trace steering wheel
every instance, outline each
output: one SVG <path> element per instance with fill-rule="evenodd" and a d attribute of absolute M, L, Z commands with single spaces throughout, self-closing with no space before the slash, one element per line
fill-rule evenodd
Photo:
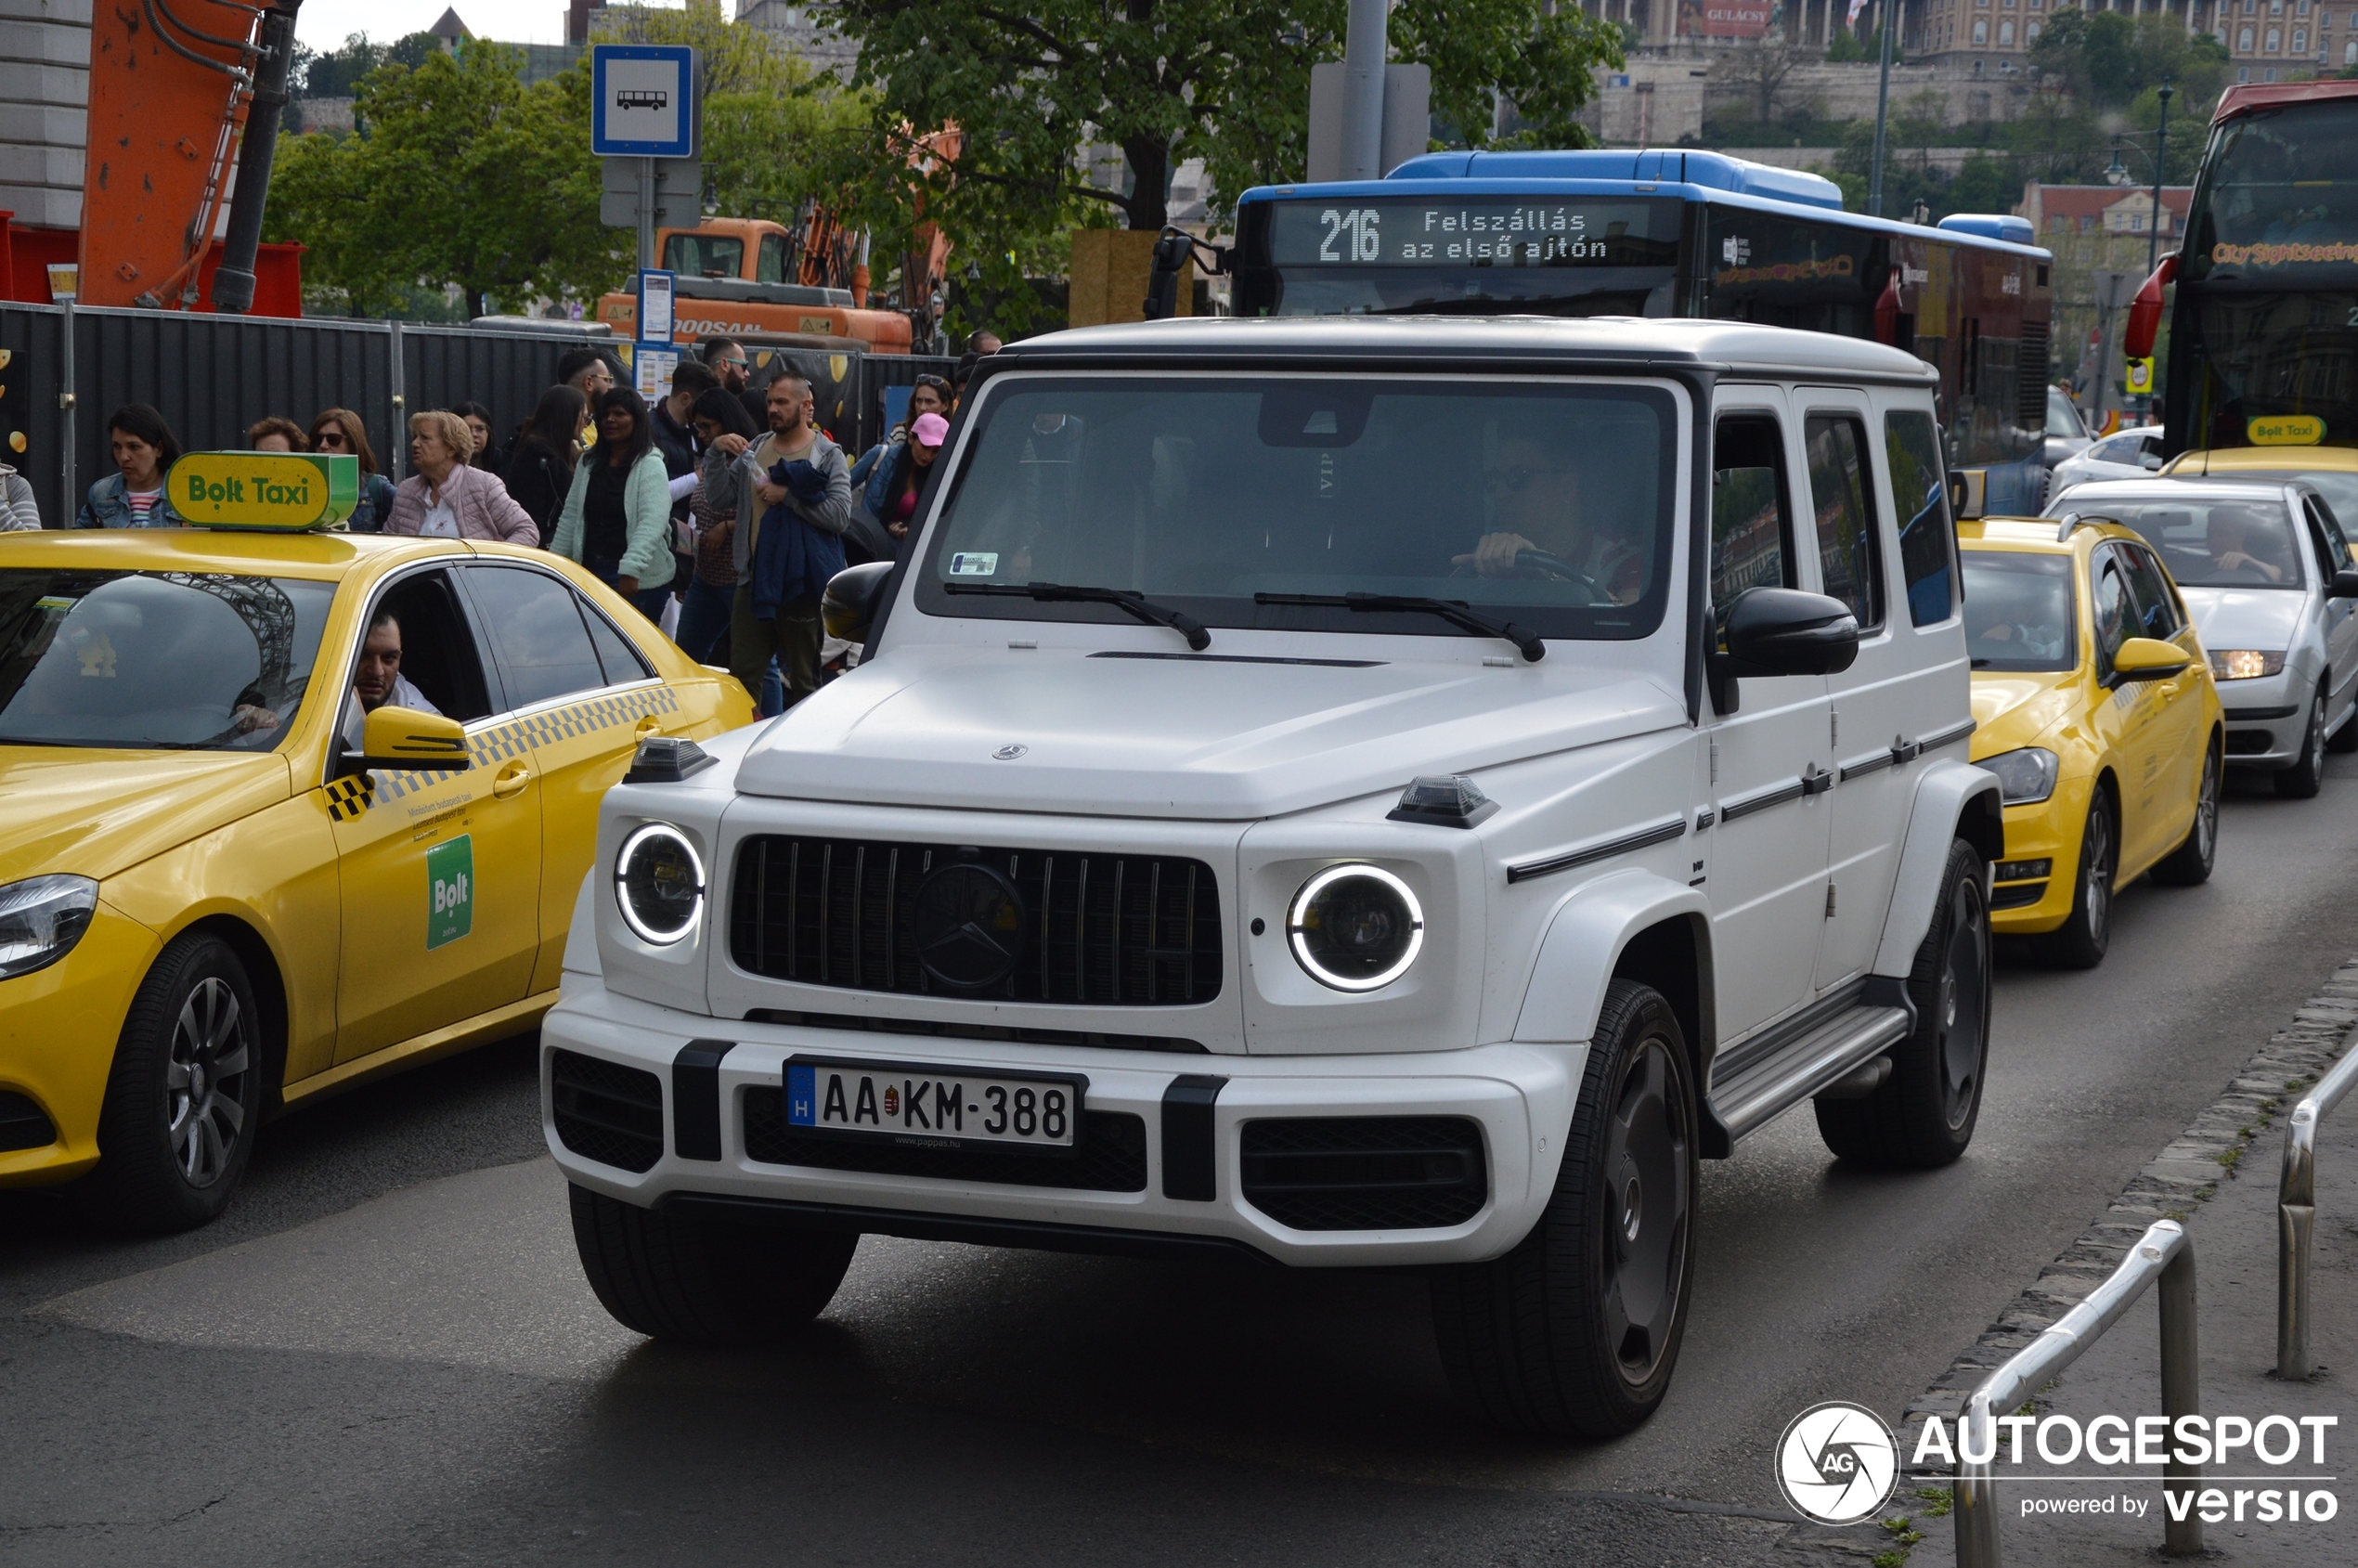
<path fill-rule="evenodd" d="M 1535 567 L 1548 577 L 1577 584 L 1587 590 L 1591 603 L 1613 603 L 1613 600 L 1609 590 L 1591 575 L 1559 556 L 1534 549 L 1527 548 L 1518 551 L 1514 558 L 1518 569 L 1527 565 Z M 1451 577 L 1458 577 L 1479 576 L 1478 572 L 1471 565 L 1453 566 Z"/>

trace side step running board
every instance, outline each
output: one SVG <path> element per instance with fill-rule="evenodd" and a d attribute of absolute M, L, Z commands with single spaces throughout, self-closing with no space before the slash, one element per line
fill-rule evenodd
<path fill-rule="evenodd" d="M 1756 1062 L 1746 1063 L 1724 1082 L 1715 1081 L 1711 1093 L 1712 1110 L 1738 1141 L 1785 1110 L 1828 1088 L 1905 1037 L 1913 1026 L 1910 1013 L 1902 1007 L 1859 1004 L 1843 1010 Z"/>

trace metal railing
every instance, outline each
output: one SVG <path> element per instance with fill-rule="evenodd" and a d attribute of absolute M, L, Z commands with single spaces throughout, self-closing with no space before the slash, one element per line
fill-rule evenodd
<path fill-rule="evenodd" d="M 2156 1280 L 2159 1280 L 2162 1405 L 2172 1432 L 2178 1417 L 2199 1413 L 2195 1256 L 2181 1225 L 2164 1219 L 2148 1227 L 2110 1277 L 1973 1390 L 1959 1423 L 1959 1458 L 1953 1503 L 1959 1568 L 2000 1568 L 2000 1512 L 1994 1488 L 1994 1460 L 2001 1439 L 1996 1422 L 2001 1413 L 2012 1413 L 2078 1359 Z M 2190 1497 L 2200 1478 L 2200 1466 L 2179 1461 L 2174 1444 L 2165 1463 L 2164 1492 L 2187 1494 L 2182 1519 L 2164 1507 L 2165 1555 L 2199 1555 L 2202 1550 L 2202 1523 Z"/>
<path fill-rule="evenodd" d="M 2351 1051 L 2296 1106 L 2288 1119 L 2278 1200 L 2278 1248 L 2277 1373 L 2281 1380 L 2306 1380 L 2313 1369 L 2309 1345 L 2310 1289 L 2313 1249 L 2316 1123 L 2358 1084 L 2358 1051 Z"/>

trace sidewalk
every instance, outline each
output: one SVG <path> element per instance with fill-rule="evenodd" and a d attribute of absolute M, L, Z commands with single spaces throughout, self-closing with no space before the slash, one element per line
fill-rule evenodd
<path fill-rule="evenodd" d="M 2146 1171 L 2096 1228 L 2115 1248 L 2129 1243 L 2145 1223 L 2182 1213 L 2196 1263 L 2202 1411 L 2207 1417 L 2335 1416 L 2340 1424 L 2325 1432 L 2325 1464 L 2314 1464 L 2306 1430 L 2298 1463 L 2272 1467 L 2242 1450 L 2229 1465 L 2208 1464 L 2205 1483 L 2228 1496 L 2288 1486 L 2269 1474 L 2331 1477 L 2300 1484 L 2301 1493 L 2330 1492 L 2337 1510 L 2330 1521 L 2260 1523 L 2248 1501 L 2244 1520 L 2204 1524 L 2208 1562 L 2345 1567 L 2358 1559 L 2358 1095 L 2323 1120 L 2317 1139 L 2316 1244 L 2311 1286 L 2313 1355 L 2322 1369 L 2305 1385 L 2275 1380 L 2276 1203 L 2286 1119 L 2300 1095 L 2284 1093 L 2281 1068 L 2271 1082 L 2261 1064 L 2294 1033 L 2310 1033 L 2332 1016 L 2319 1005 L 2358 995 L 2358 965 L 2345 965 L 2292 1030 L 2282 1032 L 2225 1098 Z M 2017 1472 L 2000 1453 L 2001 1536 L 2008 1564 L 2124 1564 L 2160 1562 L 2162 1503 L 2157 1467 L 2040 1462 L 2026 1432 L 2026 1462 Z M 2149 1289 L 2122 1319 L 2036 1401 L 2036 1415 L 2065 1414 L 2085 1425 L 2098 1415 L 2159 1415 L 2158 1289 Z M 1930 1518 L 1908 1482 L 1888 1512 L 1911 1512 L 1923 1538 L 1906 1558 L 1908 1568 L 1945 1568 L 1955 1562 L 1953 1518 Z M 2253 1136 L 2230 1172 L 2195 1138 L 2223 1113 L 2253 1126 Z M 2024 1500 L 2111 1499 L 2113 1513 L 2022 1516 Z M 2259 1092 L 2279 1100 L 2265 1129 L 2246 1108 Z M 1914 1414 L 1901 1432 L 1903 1460 L 1912 1454 L 1923 1421 Z M 2078 1261 L 2092 1283 L 2103 1272 Z M 2041 1475 L 2096 1479 L 2040 1481 Z"/>

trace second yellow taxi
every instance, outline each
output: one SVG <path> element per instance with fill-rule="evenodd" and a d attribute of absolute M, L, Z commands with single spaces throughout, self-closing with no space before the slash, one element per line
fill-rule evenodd
<path fill-rule="evenodd" d="M 176 529 L 0 535 L 0 1186 L 79 1178 L 102 1214 L 144 1229 L 186 1227 L 219 1212 L 268 1113 L 383 1071 L 532 1027 L 554 999 L 568 926 L 592 857 L 600 798 L 657 736 L 704 738 L 751 720 L 749 699 L 733 679 L 694 664 L 616 594 L 571 563 L 516 546 L 322 533 L 223 533 Z"/>
<path fill-rule="evenodd" d="M 2207 880 L 2215 856 L 2222 758 L 2222 711 L 2186 606 L 2158 559 L 2134 531 L 2106 522 L 1991 519 L 1960 524 L 1976 721 L 1971 759 L 1999 775 L 2004 806 L 2005 856 L 1994 868 L 1993 930 L 2030 938 L 2051 962 L 2075 968 L 2100 964 L 2110 943 L 2113 894 L 2141 875 L 2180 886 Z"/>

